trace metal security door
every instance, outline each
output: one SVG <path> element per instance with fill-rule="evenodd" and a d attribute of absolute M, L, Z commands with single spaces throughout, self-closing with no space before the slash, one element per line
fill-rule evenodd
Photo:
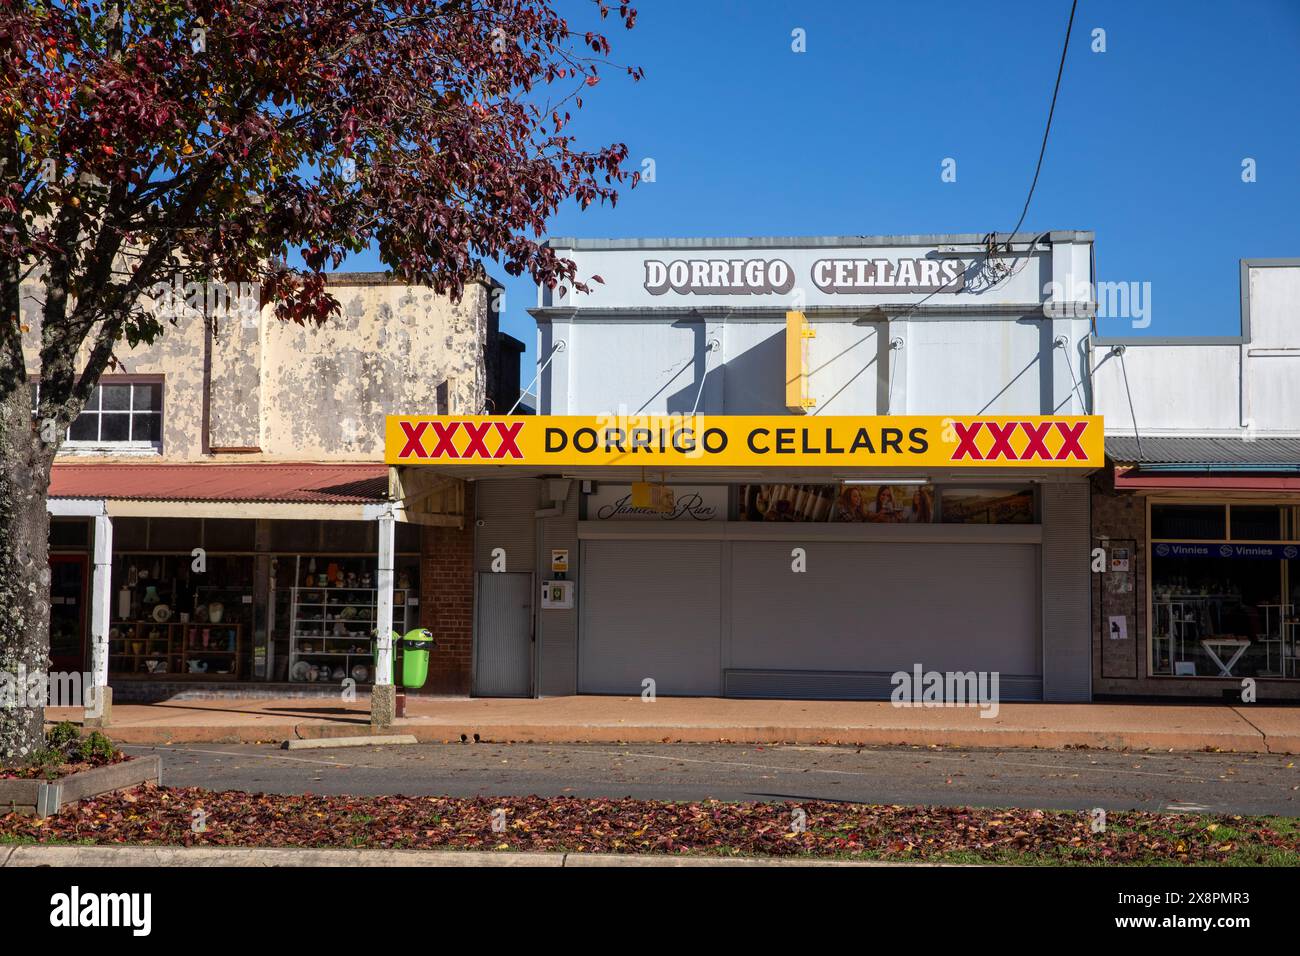
<path fill-rule="evenodd" d="M 532 616 L 533 575 L 529 573 L 503 572 L 484 572 L 477 575 L 476 596 L 475 648 L 473 666 L 473 695 L 487 697 L 526 697 L 531 695 L 533 645 Z"/>
<path fill-rule="evenodd" d="M 721 629 L 720 606 L 721 541 L 590 540 L 584 543 L 578 691 L 585 694 L 640 695 L 648 678 L 654 681 L 656 695 L 715 696 L 721 691 Z"/>

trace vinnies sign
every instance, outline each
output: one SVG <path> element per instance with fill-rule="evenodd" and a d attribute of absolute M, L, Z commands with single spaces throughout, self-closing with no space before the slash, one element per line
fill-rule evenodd
<path fill-rule="evenodd" d="M 915 293 L 962 292 L 965 288 L 966 264 L 959 258 L 823 258 L 812 262 L 807 279 L 821 292 L 830 294 Z M 710 259 L 645 260 L 643 288 L 652 295 L 659 296 L 671 291 L 680 294 L 709 295 L 759 295 L 788 293 L 796 286 L 797 272 L 784 258 Z"/>
<path fill-rule="evenodd" d="M 394 416 L 386 418 L 386 462 L 391 465 L 570 467 L 586 465 L 679 466 L 806 467 L 1097 468 L 1104 462 L 1102 418 L 1091 416 L 960 417 L 922 416 L 820 416 L 805 419 L 788 416 L 523 416 L 516 417 Z"/>

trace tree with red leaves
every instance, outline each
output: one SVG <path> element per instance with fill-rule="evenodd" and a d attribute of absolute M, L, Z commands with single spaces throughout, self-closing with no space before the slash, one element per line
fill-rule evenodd
<path fill-rule="evenodd" d="M 455 297 L 494 260 L 511 274 L 586 289 L 572 264 L 541 244 L 546 221 L 566 200 L 615 203 L 620 182 L 636 183 L 623 144 L 582 151 L 567 128 L 584 92 L 611 66 L 609 41 L 601 33 L 576 31 L 543 0 L 0 0 L 0 544 L 0 674 L 47 672 L 49 592 L 47 488 L 59 444 L 118 350 L 156 339 L 171 320 L 148 297 L 152 288 L 192 282 L 253 283 L 282 321 L 325 322 L 338 310 L 322 275 L 352 253 L 371 247 L 400 279 Z M 17 694 L 0 701 L 0 762 L 21 758 L 40 744 L 43 713 Z M 626 0 L 593 0 L 597 14 L 632 28 L 636 16 Z M 39 329 L 23 326 L 21 297 L 32 287 L 39 291 Z M 39 339 L 39 367 L 29 368 L 22 349 L 24 333 Z M 286 265 L 295 250 L 306 268 Z"/>

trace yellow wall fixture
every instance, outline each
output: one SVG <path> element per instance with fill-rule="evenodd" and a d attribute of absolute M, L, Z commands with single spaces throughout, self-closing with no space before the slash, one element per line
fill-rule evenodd
<path fill-rule="evenodd" d="M 799 311 L 787 311 L 786 318 L 785 404 L 788 410 L 796 414 L 806 414 L 808 409 L 816 405 L 815 400 L 808 397 L 807 340 L 815 337 L 815 332 L 808 323 L 805 314 Z"/>
<path fill-rule="evenodd" d="M 664 484 L 641 481 L 632 483 L 631 490 L 631 504 L 633 508 L 650 510 L 657 512 L 670 512 L 674 510 L 674 492 Z"/>

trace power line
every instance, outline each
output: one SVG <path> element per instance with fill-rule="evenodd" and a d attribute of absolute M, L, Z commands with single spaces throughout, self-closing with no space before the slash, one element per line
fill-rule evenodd
<path fill-rule="evenodd" d="M 1078 0 L 1073 0 L 1068 22 L 1048 117 L 1032 182 L 1019 220 L 1008 238 L 1008 250 L 1011 238 L 1018 232 L 1026 217 L 1041 171 L 1060 87 L 1067 52 Z"/>

